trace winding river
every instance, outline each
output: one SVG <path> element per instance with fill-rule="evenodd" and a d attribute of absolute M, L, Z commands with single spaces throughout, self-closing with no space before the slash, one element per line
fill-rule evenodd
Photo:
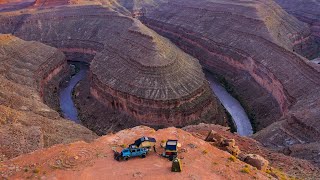
<path fill-rule="evenodd" d="M 68 81 L 66 86 L 62 88 L 61 88 L 59 96 L 60 102 L 60 109 L 62 110 L 64 118 L 69 119 L 77 123 L 80 123 L 80 119 L 79 121 L 78 116 L 77 108 L 76 108 L 72 99 L 72 95 L 74 87 L 78 84 L 79 81 L 86 77 L 89 67 L 85 63 L 77 62 L 72 62 L 71 64 L 75 65 L 79 70 L 74 76 L 73 75 L 69 81 Z"/>
<path fill-rule="evenodd" d="M 205 72 L 206 77 L 210 84 L 211 89 L 218 98 L 229 113 L 231 115 L 233 123 L 237 129 L 237 133 L 241 136 L 248 136 L 253 134 L 253 131 L 251 123 L 244 109 L 241 105 L 238 100 L 237 100 L 228 93 L 225 88 L 220 85 L 215 79 L 213 75 L 209 72 Z"/>
<path fill-rule="evenodd" d="M 253 134 L 252 126 L 248 117 L 245 111 L 239 102 L 234 98 L 216 81 L 214 77 L 211 73 L 206 71 L 205 73 L 206 77 L 210 84 L 211 89 L 221 102 L 223 106 L 224 106 L 231 116 L 234 124 L 237 130 L 237 133 L 242 136 L 248 136 Z M 74 88 L 78 83 L 81 80 L 86 77 L 88 71 L 88 67 L 85 63 L 77 62 L 72 62 L 73 65 L 77 66 L 80 70 L 73 76 L 71 78 L 65 87 L 60 89 L 60 107 L 63 113 L 64 117 L 73 121 L 80 124 L 80 120 L 78 118 L 78 114 L 77 109 L 74 104 L 72 98 L 72 93 Z"/>

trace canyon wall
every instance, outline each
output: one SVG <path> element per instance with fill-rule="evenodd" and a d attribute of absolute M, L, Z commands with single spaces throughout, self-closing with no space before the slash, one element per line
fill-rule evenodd
<path fill-rule="evenodd" d="M 256 138 L 267 146 L 275 148 L 287 147 L 296 144 L 320 142 L 319 129 L 319 102 L 320 74 L 318 69 L 304 58 L 294 52 L 298 52 L 296 45 L 303 43 L 309 43 L 311 31 L 308 26 L 288 14 L 272 1 L 247 1 L 243 2 L 235 1 L 211 1 L 207 2 L 191 0 L 185 1 L 176 0 L 165 3 L 160 2 L 154 7 L 146 7 L 138 18 L 146 25 L 160 34 L 168 38 L 186 52 L 197 58 L 206 69 L 226 78 L 229 83 L 233 85 L 235 93 L 248 110 L 255 114 L 255 119 L 258 123 L 258 130 L 265 129 L 257 133 Z M 309 153 L 316 155 L 319 151 L 313 151 Z"/>
<path fill-rule="evenodd" d="M 315 57 L 320 57 L 320 2 L 315 0 L 306 0 L 302 1 L 298 0 L 275 0 L 280 6 L 290 14 L 291 14 L 300 20 L 309 24 L 311 32 L 307 38 L 309 38 L 305 40 L 297 43 L 296 48 L 300 48 L 304 51 L 301 53 L 310 59 L 317 58 Z M 311 44 L 309 39 L 315 40 L 316 44 L 312 43 Z"/>
<path fill-rule="evenodd" d="M 59 7 L 52 11 L 43 10 L 27 15 L 22 15 L 13 13 L 2 17 L 0 21 L 6 27 L 0 31 L 13 34 L 27 40 L 37 40 L 66 52 L 67 59 L 73 59 L 81 53 L 91 57 L 95 56 L 90 66 L 91 82 L 91 95 L 110 108 L 127 113 L 144 124 L 149 125 L 169 126 L 174 125 L 181 126 L 202 121 L 207 122 L 225 124 L 223 108 L 211 91 L 205 78 L 200 65 L 197 60 L 183 52 L 170 42 L 146 27 L 137 20 L 121 15 L 115 11 L 98 6 L 77 6 L 73 7 Z"/>
<path fill-rule="evenodd" d="M 25 41 L 11 35 L 0 34 L 0 138 L 0 154 L 2 158 L 10 158 L 39 149 L 61 143 L 72 142 L 79 140 L 92 141 L 96 136 L 92 132 L 84 127 L 60 118 L 59 114 L 43 103 L 43 97 L 46 88 L 53 78 L 62 74 L 65 70 L 67 66 L 64 54 L 56 49 L 37 42 Z M 74 129 L 71 134 L 70 129 Z"/>

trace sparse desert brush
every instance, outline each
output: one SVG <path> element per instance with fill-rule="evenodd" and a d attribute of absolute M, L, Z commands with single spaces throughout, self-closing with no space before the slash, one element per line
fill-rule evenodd
<path fill-rule="evenodd" d="M 203 150 L 202 153 L 203 154 L 207 154 L 209 152 L 207 150 Z"/>
<path fill-rule="evenodd" d="M 237 158 L 235 156 L 231 156 L 227 159 L 233 162 L 235 162 Z"/>
<path fill-rule="evenodd" d="M 267 173 L 274 177 L 275 177 L 280 180 L 290 180 L 288 179 L 292 180 L 297 179 L 293 177 L 289 177 L 283 172 L 282 171 L 282 170 L 274 168 L 270 168 L 272 169 L 267 169 L 266 172 Z"/>
<path fill-rule="evenodd" d="M 40 171 L 40 169 L 39 168 L 35 168 L 33 171 L 33 173 L 34 173 L 38 174 Z"/>
<path fill-rule="evenodd" d="M 120 147 L 125 148 L 127 147 L 126 144 L 121 144 Z"/>
<path fill-rule="evenodd" d="M 243 170 L 242 168 L 240 172 L 248 174 L 250 173 L 250 168 L 248 167 L 244 167 Z"/>
<path fill-rule="evenodd" d="M 21 117 L 21 113 L 18 112 L 13 109 L 10 108 L 2 105 L 0 105 L 0 124 L 14 123 L 18 122 L 16 121 Z"/>

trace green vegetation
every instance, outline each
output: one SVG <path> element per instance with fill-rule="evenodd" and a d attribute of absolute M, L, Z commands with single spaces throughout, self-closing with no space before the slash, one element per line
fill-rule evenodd
<path fill-rule="evenodd" d="M 237 158 L 235 156 L 231 156 L 227 159 L 233 162 L 235 162 Z"/>
<path fill-rule="evenodd" d="M 128 146 L 126 144 L 122 144 L 121 146 L 120 144 L 120 147 L 125 148 Z"/>
<path fill-rule="evenodd" d="M 40 171 L 40 169 L 39 168 L 35 168 L 33 171 L 33 173 L 34 173 L 38 174 Z"/>
<path fill-rule="evenodd" d="M 203 150 L 202 153 L 203 154 L 207 154 L 209 152 L 207 150 Z"/>
<path fill-rule="evenodd" d="M 297 179 L 295 177 L 287 176 L 281 169 L 271 168 L 272 169 L 268 169 L 267 168 L 266 173 L 280 180 L 293 180 Z"/>
<path fill-rule="evenodd" d="M 250 168 L 248 167 L 244 167 L 243 170 L 242 168 L 240 172 L 248 174 L 250 173 Z"/>

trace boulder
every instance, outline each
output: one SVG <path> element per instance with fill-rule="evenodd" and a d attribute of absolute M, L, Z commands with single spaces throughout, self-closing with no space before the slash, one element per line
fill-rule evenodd
<path fill-rule="evenodd" d="M 265 171 L 266 171 L 269 164 L 268 160 L 264 159 L 262 156 L 255 154 L 248 154 L 244 160 L 244 162 L 245 162 L 255 167 L 260 170 Z"/>
<path fill-rule="evenodd" d="M 238 157 L 238 156 L 240 153 L 241 152 L 238 146 L 226 146 L 225 148 L 227 152 L 228 152 L 233 155 L 233 156 Z"/>
<path fill-rule="evenodd" d="M 222 143 L 223 146 L 229 146 L 234 147 L 235 145 L 235 140 L 233 139 L 224 139 Z"/>

